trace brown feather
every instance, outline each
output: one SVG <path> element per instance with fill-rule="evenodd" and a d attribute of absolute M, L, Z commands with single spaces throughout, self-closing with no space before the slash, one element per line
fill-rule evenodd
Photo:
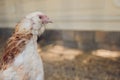
<path fill-rule="evenodd" d="M 21 52 L 22 52 L 25 47 L 25 46 L 30 39 L 31 39 L 32 35 L 32 33 L 25 32 L 23 33 L 17 33 L 16 31 L 18 30 L 15 30 L 15 33 L 10 37 L 6 45 L 3 56 L 1 57 L 0 68 L 0 69 L 4 69 L 3 70 L 7 68 L 8 64 L 12 63 L 15 57 Z"/>

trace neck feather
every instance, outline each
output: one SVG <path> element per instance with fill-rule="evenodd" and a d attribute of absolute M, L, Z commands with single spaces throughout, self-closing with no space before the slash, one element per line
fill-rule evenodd
<path fill-rule="evenodd" d="M 6 69 L 8 65 L 9 64 L 13 62 L 15 57 L 23 51 L 26 45 L 32 37 L 33 35 L 30 33 L 14 33 L 9 39 L 6 45 L 3 56 L 1 58 L 0 69 Z"/>

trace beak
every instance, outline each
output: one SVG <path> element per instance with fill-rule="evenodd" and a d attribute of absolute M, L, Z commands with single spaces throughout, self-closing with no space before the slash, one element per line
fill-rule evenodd
<path fill-rule="evenodd" d="M 48 23 L 53 23 L 53 21 L 51 20 L 49 20 Z"/>
<path fill-rule="evenodd" d="M 46 16 L 45 16 L 40 20 L 42 20 L 42 24 L 53 23 L 52 20 L 51 20 Z"/>

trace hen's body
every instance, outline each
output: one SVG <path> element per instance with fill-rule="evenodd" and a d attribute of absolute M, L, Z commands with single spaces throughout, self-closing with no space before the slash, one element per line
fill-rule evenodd
<path fill-rule="evenodd" d="M 12 62 L 9 66 L 8 64 L 9 68 L 5 69 L 3 73 L 4 74 L 0 74 L 1 77 L 5 79 L 0 79 L 1 80 L 43 80 L 43 66 L 40 56 L 38 55 L 37 48 L 37 44 L 35 39 L 33 38 L 36 36 L 32 36 L 34 37 L 30 37 L 32 38 L 30 39 L 25 47 L 25 49 L 19 54 L 18 55 L 13 62 L 13 64 Z"/>

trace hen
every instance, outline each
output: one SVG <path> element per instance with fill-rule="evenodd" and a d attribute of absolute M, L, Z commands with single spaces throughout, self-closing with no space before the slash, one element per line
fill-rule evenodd
<path fill-rule="evenodd" d="M 36 12 L 29 14 L 25 17 L 16 25 L 15 30 L 13 34 L 9 39 L 6 45 L 4 53 L 2 57 L 1 56 L 0 69 L 0 80 L 44 80 L 44 75 L 43 66 L 41 58 L 38 53 L 37 50 L 37 37 L 42 34 L 45 30 L 45 24 L 50 23 L 51 23 L 51 21 L 47 16 L 40 12 Z"/>

